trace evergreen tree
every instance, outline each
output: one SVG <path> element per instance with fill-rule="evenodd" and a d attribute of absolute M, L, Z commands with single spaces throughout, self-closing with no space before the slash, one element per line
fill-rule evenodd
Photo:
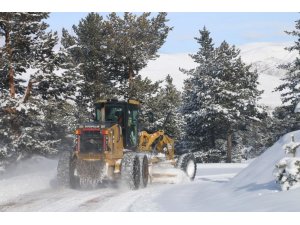
<path fill-rule="evenodd" d="M 188 71 L 181 70 L 191 76 L 185 82 L 185 88 L 183 96 L 183 107 L 182 111 L 185 118 L 186 126 L 186 138 L 187 147 L 193 151 L 211 151 L 217 147 L 217 152 L 223 145 L 221 139 L 226 140 L 227 157 L 227 161 L 231 163 L 233 144 L 233 132 L 239 130 L 241 126 L 245 126 L 252 119 L 257 120 L 259 115 L 256 104 L 258 98 L 261 93 L 257 88 L 258 83 L 257 80 L 258 76 L 256 72 L 251 72 L 250 67 L 244 64 L 239 56 L 239 51 L 234 46 L 230 46 L 224 41 L 218 48 L 214 49 L 209 33 L 205 27 L 200 32 L 201 37 L 196 39 L 200 45 L 200 48 L 196 55 L 191 56 L 198 65 L 196 69 Z"/>
<path fill-rule="evenodd" d="M 284 78 L 282 79 L 284 83 L 275 89 L 278 91 L 282 91 L 281 96 L 283 105 L 285 103 L 285 107 L 289 114 L 292 114 L 297 103 L 299 102 L 300 98 L 300 88 L 299 84 L 300 80 L 300 58 L 296 56 L 296 59 L 291 63 L 286 64 L 284 65 L 280 65 L 280 69 L 281 68 L 286 70 L 286 74 Z M 300 20 L 298 20 L 297 22 L 296 20 L 295 30 L 293 31 L 286 31 L 287 34 L 293 36 L 297 38 L 297 40 L 293 46 L 289 47 L 285 49 L 291 52 L 292 51 L 298 51 L 299 56 L 300 54 Z"/>
<path fill-rule="evenodd" d="M 25 13 L 2 12 L 0 15 L 0 34 L 4 39 L 4 44 L 1 48 L 2 61 L 0 71 L 2 75 L 2 87 L 8 89 L 11 97 L 15 99 L 16 92 L 23 94 L 24 88 L 21 84 L 26 80 L 18 77 L 27 70 L 36 59 L 37 51 L 41 51 L 40 46 L 40 39 L 34 37 L 39 35 L 39 31 L 44 31 L 48 26 L 40 20 L 47 18 L 49 13 Z"/>
<path fill-rule="evenodd" d="M 157 112 L 156 111 L 157 97 L 159 93 L 160 89 L 160 85 L 162 81 L 159 81 L 153 82 L 147 77 L 143 79 L 140 75 L 136 75 L 132 80 L 132 86 L 130 87 L 126 84 L 124 84 L 118 87 L 117 94 L 120 98 L 125 97 L 125 99 L 133 99 L 137 100 L 141 102 L 141 110 L 142 116 L 139 117 L 140 128 L 143 130 L 145 129 L 148 130 L 153 130 L 155 127 L 153 123 L 149 121 L 149 113 Z"/>
<path fill-rule="evenodd" d="M 62 73 L 58 70 L 62 59 L 57 53 L 53 50 L 58 41 L 57 32 L 47 32 L 48 25 L 42 21 L 48 17 L 48 13 L 0 13 L 0 19 L 1 34 L 5 37 L 4 45 L 0 47 L 3 58 L 1 70 L 2 79 L 0 105 L 0 163 L 3 163 L 36 154 L 49 155 L 57 153 L 59 149 L 63 147 L 67 126 L 65 112 L 63 109 L 70 105 L 67 101 L 70 96 L 73 96 L 76 84 L 72 82 L 70 75 Z M 27 82 L 21 80 L 25 75 Z"/>
<path fill-rule="evenodd" d="M 274 125 L 278 131 L 276 136 L 284 134 L 295 130 L 299 130 L 300 126 L 299 122 L 300 120 L 300 115 L 297 113 L 293 113 L 296 106 L 300 101 L 300 88 L 299 84 L 300 80 L 300 57 L 299 59 L 300 51 L 300 41 L 299 43 L 300 35 L 300 20 L 296 20 L 295 31 L 286 31 L 287 34 L 296 37 L 297 39 L 292 47 L 287 47 L 286 50 L 290 52 L 293 51 L 297 51 L 298 55 L 295 60 L 290 63 L 285 64 L 278 67 L 286 70 L 285 76 L 282 80 L 284 83 L 274 90 L 282 92 L 281 93 L 282 106 L 276 108 L 274 112 Z"/>
<path fill-rule="evenodd" d="M 71 53 L 80 66 L 80 70 L 84 77 L 84 86 L 82 92 L 82 97 L 92 102 L 100 98 L 117 97 L 116 93 L 119 93 L 118 87 L 123 87 L 123 89 L 128 91 L 123 97 L 130 96 L 134 89 L 133 82 L 133 78 L 147 65 L 148 61 L 158 58 L 157 51 L 164 42 L 171 28 L 166 25 L 166 13 L 158 13 L 157 17 L 149 18 L 151 13 L 144 13 L 139 16 L 130 13 L 126 13 L 121 17 L 114 13 L 110 13 L 106 20 L 97 13 L 91 13 L 79 22 L 78 26 L 72 26 L 76 36 L 72 37 L 64 30 L 63 42 L 72 41 L 75 48 Z"/>
<path fill-rule="evenodd" d="M 191 56 L 198 65 L 195 69 L 189 70 L 185 70 L 181 69 L 181 71 L 189 76 L 185 83 L 183 95 L 183 100 L 182 113 L 184 117 L 186 125 L 185 128 L 185 140 L 187 148 L 192 151 L 197 151 L 201 150 L 206 151 L 210 148 L 215 148 L 215 113 L 210 107 L 213 102 L 215 102 L 215 95 L 217 88 L 215 81 L 216 71 L 214 70 L 215 64 L 215 60 L 214 45 L 209 31 L 204 27 L 200 32 L 200 38 L 195 38 L 200 46 L 199 50 L 196 54 Z"/>
<path fill-rule="evenodd" d="M 239 55 L 240 51 L 233 46 L 231 47 L 224 41 L 216 51 L 217 55 L 216 63 L 217 65 L 217 71 L 219 71 L 218 80 L 219 89 L 217 95 L 216 102 L 211 106 L 218 111 L 218 116 L 217 121 L 225 126 L 227 143 L 227 161 L 231 163 L 232 141 L 234 129 L 235 130 L 239 129 L 239 126 L 247 124 L 259 119 L 260 114 L 256 105 L 259 97 L 262 92 L 257 89 L 258 81 L 258 75 L 256 71 L 252 72 L 250 70 L 251 66 L 248 66 L 243 63 Z"/>
<path fill-rule="evenodd" d="M 156 125 L 158 128 L 162 128 L 162 126 L 166 119 L 167 119 L 165 126 L 165 133 L 177 140 L 178 142 L 181 138 L 181 134 L 182 120 L 181 114 L 179 110 L 181 105 L 181 93 L 178 91 L 173 83 L 173 79 L 169 74 L 165 79 L 165 86 L 160 89 L 153 105 L 154 106 L 155 118 Z M 166 117 L 169 115 L 168 119 Z"/>
<path fill-rule="evenodd" d="M 149 18 L 152 13 L 143 13 L 139 16 L 135 15 L 135 14 L 127 12 L 121 17 L 114 13 L 109 14 L 107 23 L 108 29 L 108 38 L 107 45 L 110 55 L 109 64 L 110 66 L 107 71 L 115 76 L 117 76 L 120 81 L 129 79 L 129 82 L 142 69 L 147 66 L 148 61 L 158 58 L 157 51 L 164 43 L 169 32 L 172 28 L 166 25 L 167 19 L 167 13 L 158 13 L 156 17 Z"/>

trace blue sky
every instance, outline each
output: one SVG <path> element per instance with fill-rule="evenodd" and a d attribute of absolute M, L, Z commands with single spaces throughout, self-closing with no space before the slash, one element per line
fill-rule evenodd
<path fill-rule="evenodd" d="M 282 13 L 269 12 L 263 13 L 220 13 L 198 12 L 196 13 L 187 12 L 183 13 L 168 13 L 169 25 L 174 27 L 172 32 L 170 32 L 165 44 L 159 51 L 161 53 L 189 53 L 197 51 L 198 46 L 194 38 L 195 37 L 199 36 L 199 30 L 206 26 L 211 33 L 211 36 L 217 46 L 219 44 L 224 40 L 237 46 L 249 43 L 258 42 L 290 42 L 295 40 L 294 38 L 284 33 L 285 30 L 293 30 L 295 26 L 295 21 L 300 19 L 300 14 L 292 12 Z M 57 30 L 59 31 L 64 27 L 70 30 L 73 24 L 77 25 L 80 19 L 85 17 L 88 13 L 60 13 L 51 13 L 49 18 L 47 21 L 53 30 Z M 107 13 L 99 13 L 103 15 L 107 15 Z"/>

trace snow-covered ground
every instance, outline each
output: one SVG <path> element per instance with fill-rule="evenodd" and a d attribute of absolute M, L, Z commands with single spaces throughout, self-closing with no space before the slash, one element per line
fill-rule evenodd
<path fill-rule="evenodd" d="M 177 211 L 213 212 L 262 211 L 300 211 L 299 197 L 300 189 L 281 192 L 273 176 L 274 165 L 285 155 L 282 146 L 291 141 L 291 133 L 283 137 L 258 158 L 248 162 L 237 164 L 198 164 L 197 175 L 194 182 L 179 180 L 174 183 L 155 182 L 146 188 L 135 191 L 131 191 L 124 188 L 109 186 L 100 187 L 94 190 L 73 190 L 66 188 L 60 188 L 56 186 L 56 160 L 51 160 L 38 157 L 24 162 L 4 176 L 0 177 L 0 211 L 115 211 L 141 211 L 145 212 L 152 211 L 156 212 Z M 300 131 L 294 132 L 296 141 L 300 140 Z"/>
<path fill-rule="evenodd" d="M 100 187 L 95 190 L 73 190 L 66 188 L 57 187 L 56 182 L 56 167 L 57 161 L 37 157 L 26 161 L 4 176 L 0 177 L 0 211 L 161 211 L 161 203 L 156 201 L 163 192 L 169 193 L 169 191 L 176 187 L 180 189 L 182 188 L 189 187 L 192 183 L 181 178 L 182 174 L 178 172 L 179 178 L 157 181 L 150 184 L 147 188 L 136 191 L 131 191 L 125 188 L 118 188 L 111 186 Z M 244 163 L 242 164 L 206 164 L 204 165 L 198 164 L 197 176 L 194 183 L 196 186 L 209 184 L 212 182 L 225 182 L 243 168 L 248 165 Z M 177 196 L 175 199 L 181 201 L 182 199 Z M 183 211 L 190 211 L 188 209 Z"/>

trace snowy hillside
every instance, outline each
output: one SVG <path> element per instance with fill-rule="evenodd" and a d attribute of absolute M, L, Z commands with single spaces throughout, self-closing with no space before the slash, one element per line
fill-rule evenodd
<path fill-rule="evenodd" d="M 0 177 L 0 211 L 197 211 L 202 212 L 235 211 L 300 211 L 300 206 L 298 198 L 300 194 L 300 189 L 281 192 L 272 174 L 275 165 L 284 155 L 282 148 L 284 144 L 290 142 L 291 134 L 294 134 L 296 141 L 300 140 L 300 130 L 284 136 L 264 153 L 254 161 L 238 164 L 198 164 L 197 174 L 194 183 L 182 180 L 172 184 L 163 182 L 150 184 L 147 188 L 133 191 L 120 187 L 105 186 L 97 189 L 84 191 L 65 188 L 59 188 L 55 185 L 56 165 L 56 160 L 50 160 L 39 157 L 22 163 L 8 174 Z"/>
<path fill-rule="evenodd" d="M 285 71 L 281 69 L 277 69 L 278 65 L 290 62 L 296 58 L 297 52 L 291 52 L 291 53 L 284 49 L 286 47 L 292 45 L 289 43 L 252 43 L 240 46 L 239 46 L 243 60 L 247 63 L 252 63 L 253 67 L 258 70 L 259 73 L 265 74 L 273 76 L 282 77 L 285 73 Z"/>
<path fill-rule="evenodd" d="M 297 53 L 290 53 L 283 48 L 289 45 L 288 43 L 254 43 L 241 46 L 240 45 L 242 59 L 249 64 L 253 64 L 253 68 L 258 70 L 259 75 L 260 89 L 266 91 L 262 96 L 261 104 L 262 103 L 273 108 L 281 104 L 280 97 L 280 93 L 274 93 L 272 90 L 283 82 L 279 79 L 284 75 L 284 70 L 277 69 L 277 65 L 288 62 L 294 59 Z M 196 65 L 188 54 L 182 53 L 180 54 L 160 54 L 160 57 L 156 61 L 151 61 L 145 69 L 141 71 L 142 76 L 147 76 L 154 81 L 166 78 L 167 73 L 173 76 L 175 86 L 182 90 L 183 82 L 187 77 L 187 76 L 179 71 L 179 68 L 190 69 L 195 68 Z"/>

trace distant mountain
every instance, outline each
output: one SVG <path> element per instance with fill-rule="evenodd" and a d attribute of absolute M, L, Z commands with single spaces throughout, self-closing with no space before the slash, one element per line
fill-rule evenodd
<path fill-rule="evenodd" d="M 280 64 L 284 64 L 290 62 L 294 60 L 298 52 L 290 52 L 284 49 L 286 47 L 292 45 L 289 43 L 252 43 L 238 47 L 241 49 L 241 53 L 243 61 L 249 64 L 251 63 L 256 70 L 261 74 L 265 74 L 273 76 L 282 77 L 285 73 L 285 71 L 281 69 L 277 69 Z"/>
<path fill-rule="evenodd" d="M 253 43 L 244 45 L 238 47 L 241 51 L 242 60 L 248 64 L 252 64 L 253 68 L 257 70 L 259 74 L 260 89 L 265 91 L 260 102 L 261 103 L 273 108 L 281 104 L 280 93 L 272 91 L 283 82 L 280 80 L 286 72 L 281 69 L 277 69 L 278 65 L 290 62 L 296 57 L 297 53 L 295 52 L 289 53 L 287 50 L 283 49 L 291 44 L 288 43 Z M 164 79 L 168 73 L 173 77 L 175 86 L 176 85 L 181 91 L 183 87 L 183 81 L 188 77 L 179 71 L 179 68 L 190 69 L 195 68 L 196 65 L 190 57 L 188 53 L 182 53 L 178 54 L 160 54 L 160 57 L 156 61 L 151 61 L 145 69 L 141 71 L 142 76 L 146 76 L 155 81 Z"/>

